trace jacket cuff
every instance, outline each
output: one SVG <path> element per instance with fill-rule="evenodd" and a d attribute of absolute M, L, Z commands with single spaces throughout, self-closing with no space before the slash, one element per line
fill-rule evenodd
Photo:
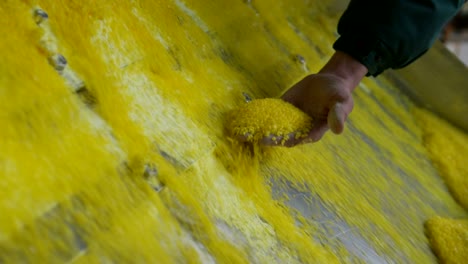
<path fill-rule="evenodd" d="M 377 76 L 385 70 L 391 67 L 392 63 L 392 56 L 390 52 L 383 42 L 377 38 L 370 38 L 366 36 L 355 36 L 343 35 L 334 43 L 333 48 L 338 51 L 341 51 L 349 55 L 364 65 L 368 70 L 367 76 Z"/>

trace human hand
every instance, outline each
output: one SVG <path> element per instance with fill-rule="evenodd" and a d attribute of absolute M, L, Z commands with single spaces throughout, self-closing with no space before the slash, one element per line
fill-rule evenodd
<path fill-rule="evenodd" d="M 298 139 L 290 135 L 284 145 L 287 146 L 293 146 L 304 143 L 319 141 L 329 129 L 335 134 L 339 134 L 343 132 L 346 120 L 353 108 L 353 103 L 352 92 L 367 72 L 367 68 L 347 54 L 337 51 L 319 73 L 310 75 L 300 81 L 282 95 L 282 99 L 292 104 L 313 118 L 313 127 L 310 131 L 307 137 Z M 267 138 L 262 141 L 267 145 L 276 145 L 273 141 Z"/>
<path fill-rule="evenodd" d="M 334 134 L 340 134 L 344 129 L 345 122 L 353 107 L 353 102 L 350 85 L 343 79 L 335 75 L 326 73 L 319 73 L 310 75 L 306 77 L 291 88 L 282 96 L 282 99 L 292 104 L 313 118 L 313 126 L 307 137 L 299 139 L 292 137 L 287 141 L 285 145 L 292 146 L 302 143 L 313 142 L 320 140 L 329 128 Z"/>

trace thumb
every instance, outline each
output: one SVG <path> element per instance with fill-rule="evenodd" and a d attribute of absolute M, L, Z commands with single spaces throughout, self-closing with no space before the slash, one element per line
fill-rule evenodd
<path fill-rule="evenodd" d="M 332 132 L 336 134 L 340 134 L 342 133 L 344 129 L 344 125 L 346 118 L 347 114 L 342 103 L 335 103 L 328 113 L 328 117 L 327 119 L 328 125 Z"/>

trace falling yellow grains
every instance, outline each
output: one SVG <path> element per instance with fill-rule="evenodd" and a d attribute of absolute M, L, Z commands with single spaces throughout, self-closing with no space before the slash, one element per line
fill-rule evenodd
<path fill-rule="evenodd" d="M 237 137 L 241 137 L 250 142 L 257 142 L 264 138 L 271 137 L 272 142 L 284 144 L 286 140 L 293 136 L 297 139 L 306 137 L 312 126 L 312 118 L 302 111 L 291 104 L 280 99 L 267 98 L 254 100 L 242 106 L 231 113 L 229 120 L 229 129 L 231 134 Z"/>
<path fill-rule="evenodd" d="M 468 259 L 468 220 L 462 220 L 450 219 L 439 217 L 434 217 L 428 221 L 426 225 L 427 231 L 432 247 L 434 251 L 440 259 L 441 263 L 451 264 L 460 263 L 465 263 Z"/>

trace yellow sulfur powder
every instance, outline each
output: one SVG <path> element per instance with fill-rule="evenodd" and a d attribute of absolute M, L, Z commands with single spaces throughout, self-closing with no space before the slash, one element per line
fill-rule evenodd
<path fill-rule="evenodd" d="M 4 0 L 0 9 L 0 68 L 0 263 L 298 263 L 436 263 L 437 259 L 429 247 L 423 226 L 427 219 L 437 214 L 464 220 L 468 215 L 453 199 L 433 166 L 423 143 L 423 132 L 409 111 L 411 104 L 381 78 L 365 79 L 353 94 L 356 106 L 347 123 L 348 130 L 341 136 L 327 136 L 319 142 L 292 148 L 265 148 L 236 143 L 226 137 L 224 128 L 237 128 L 237 134 L 252 133 L 260 138 L 271 133 L 279 141 L 292 132 L 307 133 L 311 119 L 280 99 L 260 99 L 244 105 L 227 120 L 224 114 L 237 107 L 234 100 L 244 92 L 259 98 L 275 97 L 299 78 L 317 71 L 331 54 L 337 20 L 327 15 L 326 1 L 281 0 L 230 1 L 228 10 L 225 1 L 193 0 L 74 0 Z M 438 158 L 465 157 L 465 141 L 459 141 L 458 147 L 448 146 L 449 140 L 432 145 L 435 152 L 446 153 Z M 434 131 L 446 131 L 448 123 L 433 123 Z M 463 164 L 446 161 L 448 168 L 463 169 Z"/>
<path fill-rule="evenodd" d="M 440 259 L 441 263 L 448 264 L 454 264 L 465 263 L 468 259 L 468 220 L 458 220 L 439 217 L 434 217 L 427 222 L 426 225 L 427 232 L 433 249 Z"/>
<path fill-rule="evenodd" d="M 296 139 L 306 137 L 312 126 L 312 118 L 291 104 L 280 99 L 267 98 L 254 100 L 242 106 L 231 114 L 229 126 L 230 132 L 235 136 L 245 137 L 248 142 L 256 142 L 264 138 L 269 137 L 277 144 L 280 139 L 282 144 L 293 135 Z"/>
<path fill-rule="evenodd" d="M 468 168 L 466 161 L 468 154 L 468 135 L 450 124 L 425 110 L 421 109 L 416 109 L 414 113 L 424 133 L 424 143 L 430 155 L 431 159 L 439 171 L 440 175 L 443 179 L 454 197 L 464 208 L 468 210 Z"/>
<path fill-rule="evenodd" d="M 423 134 L 424 144 L 433 163 L 456 201 L 467 210 L 468 208 L 468 168 L 466 165 L 466 157 L 468 157 L 468 135 L 442 119 L 424 109 L 416 108 L 412 111 L 422 130 Z M 468 220 L 458 220 L 439 217 L 434 217 L 427 221 L 426 225 L 427 233 L 432 248 L 442 262 L 440 263 L 464 263 L 468 258 Z"/>

